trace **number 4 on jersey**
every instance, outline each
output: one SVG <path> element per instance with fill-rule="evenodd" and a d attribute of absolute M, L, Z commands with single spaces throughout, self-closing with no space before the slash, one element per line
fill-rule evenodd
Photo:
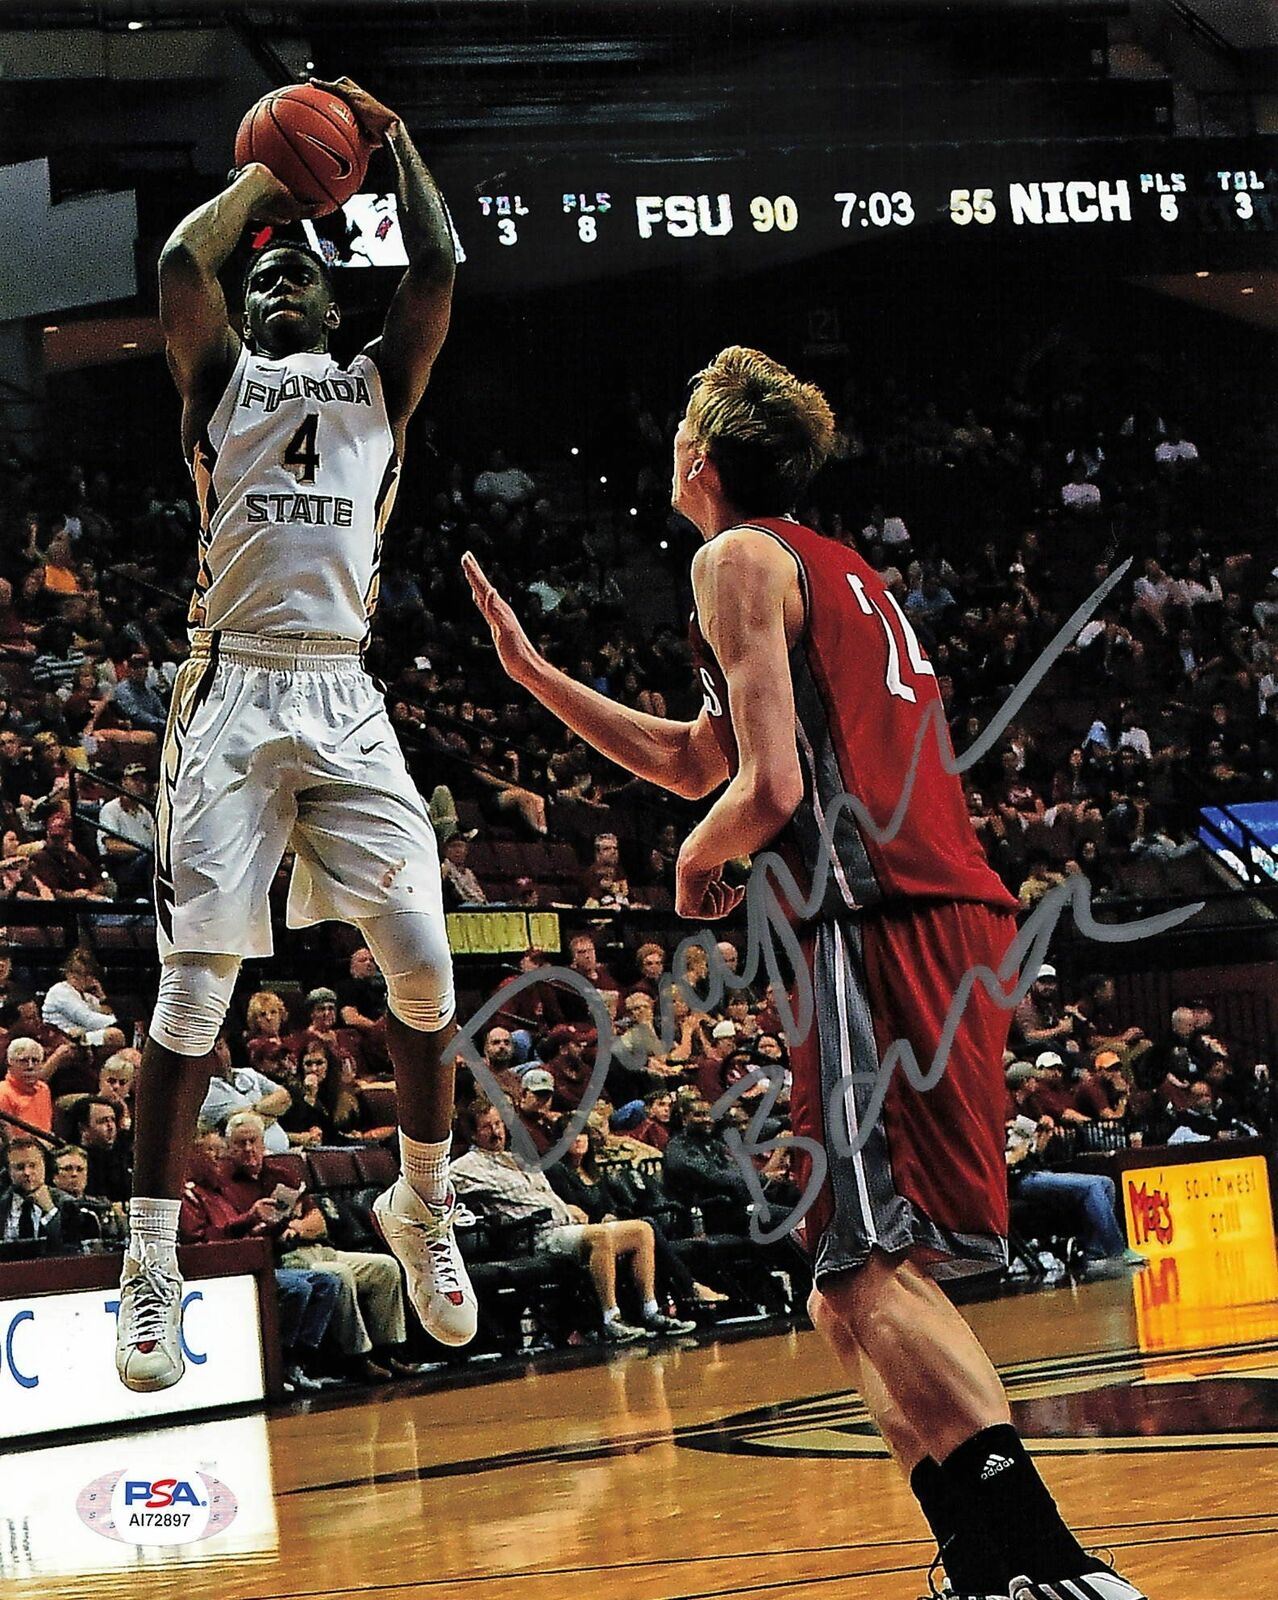
<path fill-rule="evenodd" d="M 298 478 L 299 483 L 314 484 L 320 464 L 320 458 L 317 448 L 318 413 L 312 413 L 307 416 L 286 447 L 283 457 L 284 464 L 301 468 Z"/>
<path fill-rule="evenodd" d="M 867 595 L 863 582 L 857 575 L 848 573 L 847 580 L 855 595 L 861 611 L 866 615 L 877 615 L 883 629 L 887 645 L 886 684 L 889 693 L 911 703 L 917 703 L 917 692 L 902 678 L 900 650 L 895 632 L 888 617 L 874 600 Z M 916 675 L 936 678 L 934 669 L 924 656 L 911 624 L 891 592 L 885 590 L 885 597 L 898 618 L 911 668 Z"/>

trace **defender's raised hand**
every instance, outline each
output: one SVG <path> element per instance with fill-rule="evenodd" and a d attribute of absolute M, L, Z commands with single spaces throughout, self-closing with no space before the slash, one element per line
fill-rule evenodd
<path fill-rule="evenodd" d="M 475 602 L 490 628 L 500 664 L 512 680 L 526 687 L 532 679 L 541 660 L 512 609 L 489 581 L 472 552 L 466 551 L 462 558 L 462 569 L 470 585 Z"/>

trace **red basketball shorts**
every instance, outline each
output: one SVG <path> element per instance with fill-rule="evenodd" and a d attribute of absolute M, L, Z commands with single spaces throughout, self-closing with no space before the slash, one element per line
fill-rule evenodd
<path fill-rule="evenodd" d="M 890 1255 L 909 1251 L 938 1278 L 998 1268 L 1006 1262 L 1008 1196 L 1005 1157 L 1003 1057 L 1011 1016 L 978 981 L 963 1002 L 955 999 L 973 968 L 997 970 L 1017 929 L 1010 912 L 978 903 L 916 903 L 818 923 L 803 931 L 803 945 L 815 1006 L 812 1027 L 790 1053 L 793 1076 L 791 1111 L 794 1132 L 817 1142 L 826 1154 L 827 1170 L 801 1225 L 799 1236 L 812 1257 L 816 1277 L 860 1267 L 876 1247 Z M 875 1079 L 895 1040 L 909 1043 L 921 1070 L 930 1075 L 948 1015 L 961 1009 L 944 1072 L 932 1088 L 920 1092 L 897 1064 L 877 1115 Z M 806 1192 L 813 1173 L 813 1156 L 800 1150 L 796 1176 Z"/>

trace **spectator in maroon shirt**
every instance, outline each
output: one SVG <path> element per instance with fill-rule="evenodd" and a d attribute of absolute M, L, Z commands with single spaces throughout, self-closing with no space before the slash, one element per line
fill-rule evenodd
<path fill-rule="evenodd" d="M 49 813 L 45 826 L 45 840 L 41 849 L 32 857 L 31 873 L 50 889 L 57 900 L 82 900 L 109 903 L 109 897 L 102 893 L 103 875 L 72 843 L 72 820 L 68 811 L 60 806 Z"/>
<path fill-rule="evenodd" d="M 640 977 L 626 992 L 626 997 L 635 993 L 645 994 L 656 1005 L 660 996 L 659 982 L 666 969 L 666 955 L 663 946 L 654 942 L 642 944 L 636 953 Z"/>
<path fill-rule="evenodd" d="M 354 1063 L 357 1078 L 365 1066 L 361 1037 L 357 1029 L 338 1027 L 337 996 L 333 989 L 321 986 L 310 991 L 305 998 L 304 1006 L 306 1023 L 284 1040 L 295 1061 L 299 1060 L 311 1037 L 319 1038 L 339 1060 L 348 1059 Z"/>
<path fill-rule="evenodd" d="M 593 1031 L 583 1034 L 564 1023 L 551 1030 L 545 1042 L 545 1048 L 551 1052 L 544 1065 L 551 1077 L 554 1090 L 554 1107 L 559 1110 L 571 1112 L 579 1106 L 589 1084 L 594 1064 L 594 1052 L 597 1039 Z"/>
<path fill-rule="evenodd" d="M 703 1097 L 712 1105 L 717 1101 L 724 1091 L 724 1065 L 736 1046 L 737 1032 L 735 1024 L 726 1019 L 715 1024 L 711 1032 L 711 1049 L 708 1054 L 696 1059 L 693 1063 L 696 1083 Z"/>
<path fill-rule="evenodd" d="M 515 1047 L 514 1058 L 517 1063 L 531 1059 L 533 1036 L 547 1028 L 553 1028 L 564 1021 L 559 992 L 550 983 L 535 983 L 522 988 L 502 1005 L 493 1018 L 511 1033 Z M 518 973 L 504 979 L 499 986 L 498 993 L 524 978 L 526 974 L 552 965 L 545 952 L 535 947 L 529 947 L 520 957 Z"/>
<path fill-rule="evenodd" d="M 1036 1058 L 1034 1064 L 1038 1085 L 1037 1089 L 1026 1097 L 1025 1106 L 1026 1114 L 1039 1118 L 1050 1117 L 1056 1124 L 1085 1122 L 1087 1118 L 1074 1107 L 1074 1091 L 1065 1083 L 1064 1062 L 1060 1054 L 1054 1051 L 1043 1051 Z"/>
<path fill-rule="evenodd" d="M 1093 1070 L 1077 1087 L 1074 1094 L 1074 1108 L 1090 1121 L 1121 1121 L 1127 1116 L 1129 1105 L 1130 1085 L 1118 1054 L 1112 1050 L 1100 1050 L 1094 1057 Z"/>
<path fill-rule="evenodd" d="M 672 1046 L 666 1058 L 668 1065 L 687 1066 L 695 1062 L 697 1058 L 709 1054 L 711 1049 L 712 1019 L 702 1011 L 693 1009 L 684 990 L 676 985 L 671 994 L 671 1013 L 674 1026 Z"/>
<path fill-rule="evenodd" d="M 215 1189 L 231 1211 L 216 1226 L 220 1238 L 267 1237 L 275 1242 L 279 1265 L 327 1272 L 340 1277 L 343 1286 L 333 1315 L 332 1332 L 354 1375 L 367 1381 L 384 1381 L 394 1373 L 410 1374 L 421 1370 L 394 1354 L 406 1335 L 399 1265 L 390 1256 L 336 1250 L 328 1243 L 325 1217 L 310 1194 L 296 1185 L 292 1168 L 265 1155 L 262 1120 L 252 1112 L 236 1112 L 228 1119 L 227 1156 L 216 1168 Z"/>
<path fill-rule="evenodd" d="M 570 970 L 600 992 L 611 1015 L 615 1016 L 622 986 L 598 960 L 595 942 L 592 935 L 583 932 L 570 939 Z M 590 1025 L 592 1018 L 584 997 L 574 988 L 555 986 L 563 1020 Z"/>
<path fill-rule="evenodd" d="M 758 1024 L 747 995 L 741 992 L 734 992 L 728 997 L 724 1010 L 727 1019 L 736 1026 L 738 1042 L 743 1044 L 752 1042 L 758 1035 Z"/>
<path fill-rule="evenodd" d="M 768 984 L 765 990 L 764 999 L 760 1009 L 756 1014 L 756 1021 L 761 1035 L 772 1035 L 779 1039 L 783 1037 L 783 1024 L 776 1002 L 773 984 Z"/>
<path fill-rule="evenodd" d="M 644 1096 L 645 1118 L 632 1135 L 641 1142 L 650 1145 L 664 1153 L 671 1136 L 671 1122 L 673 1110 L 673 1096 L 669 1090 L 657 1089 Z"/>

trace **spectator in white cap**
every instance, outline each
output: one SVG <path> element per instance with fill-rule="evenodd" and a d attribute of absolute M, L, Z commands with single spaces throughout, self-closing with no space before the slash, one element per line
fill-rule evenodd
<path fill-rule="evenodd" d="M 1039 1052 L 1034 1061 L 1034 1074 L 1038 1086 L 1026 1096 L 1024 1106 L 1025 1112 L 1038 1118 L 1049 1117 L 1057 1124 L 1086 1122 L 1087 1118 L 1076 1109 L 1073 1090 L 1067 1081 L 1065 1063 L 1060 1053 L 1053 1050 Z"/>
<path fill-rule="evenodd" d="M 99 813 L 99 845 L 105 864 L 122 892 L 143 894 L 146 890 L 153 864 L 156 830 L 149 804 L 150 786 L 146 764 L 135 762 L 125 766 L 122 777 L 122 793 L 103 804 Z"/>
<path fill-rule="evenodd" d="M 1028 992 L 1016 1007 L 1013 1024 L 1012 1043 L 1018 1055 L 1033 1059 L 1042 1050 L 1053 1049 L 1063 1052 L 1076 1052 L 1081 1048 L 1075 1033 L 1084 1031 L 1077 1017 L 1067 1011 L 1063 1004 L 1056 969 L 1051 964 L 1042 964 Z"/>
<path fill-rule="evenodd" d="M 555 1078 L 549 1070 L 542 1066 L 533 1066 L 521 1075 L 521 1090 L 518 1108 L 520 1119 L 535 1144 L 539 1155 L 545 1154 L 560 1137 L 562 1116 L 551 1109 L 556 1086 Z"/>
<path fill-rule="evenodd" d="M 724 1092 L 724 1066 L 736 1045 L 737 1037 L 737 1026 L 727 1018 L 714 1024 L 711 1030 L 711 1040 L 709 1053 L 694 1060 L 695 1081 L 703 1097 L 713 1105 Z"/>

